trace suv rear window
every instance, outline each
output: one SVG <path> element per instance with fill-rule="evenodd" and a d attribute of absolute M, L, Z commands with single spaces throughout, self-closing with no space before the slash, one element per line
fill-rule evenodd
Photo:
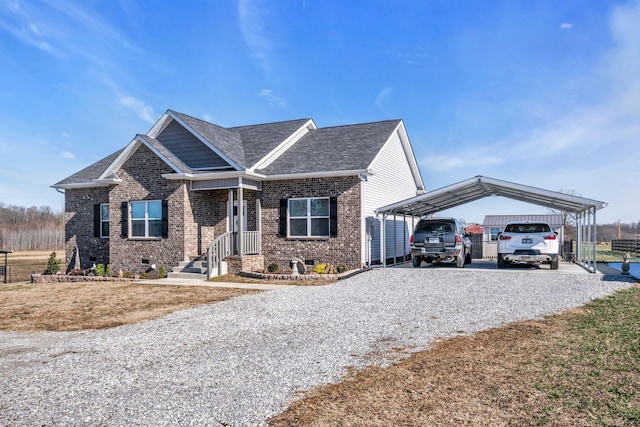
<path fill-rule="evenodd" d="M 415 231 L 417 233 L 440 234 L 450 233 L 454 232 L 453 226 L 451 223 L 443 222 L 434 222 L 430 221 L 422 224 L 418 224 Z"/>
<path fill-rule="evenodd" d="M 548 224 L 542 223 L 530 223 L 532 224 L 526 223 L 528 224 L 508 224 L 505 229 L 505 232 L 514 233 L 543 233 L 550 232 L 551 230 Z"/>

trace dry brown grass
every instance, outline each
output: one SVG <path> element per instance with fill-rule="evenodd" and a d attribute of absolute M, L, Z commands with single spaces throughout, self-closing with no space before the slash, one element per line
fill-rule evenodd
<path fill-rule="evenodd" d="M 0 284 L 0 330 L 25 331 L 35 331 L 40 330 L 63 331 L 106 328 L 143 321 L 160 317 L 174 311 L 225 300 L 240 295 L 254 293 L 260 291 L 228 288 L 198 287 L 193 286 L 139 285 L 128 282 L 81 282 L 79 283 L 56 283 L 34 284 L 24 283 Z"/>
<path fill-rule="evenodd" d="M 61 269 L 65 269 L 64 262 L 64 250 L 58 251 L 30 251 L 14 252 L 8 255 L 7 261 L 8 267 L 8 282 L 19 282 L 30 281 L 31 274 L 37 273 L 41 273 L 45 270 L 49 256 L 52 252 L 56 252 L 56 258 L 60 260 Z M 0 259 L 0 265 L 4 265 L 4 254 Z"/>
<path fill-rule="evenodd" d="M 419 353 L 389 368 L 373 367 L 357 373 L 343 383 L 329 385 L 313 391 L 306 397 L 296 402 L 284 413 L 270 420 L 271 426 L 457 426 L 461 425 L 494 426 L 592 426 L 597 425 L 638 426 L 640 420 L 640 287 L 616 299 L 622 308 L 610 310 L 606 305 L 574 311 L 542 321 L 523 322 L 469 336 L 455 338 L 438 343 L 431 350 Z"/>

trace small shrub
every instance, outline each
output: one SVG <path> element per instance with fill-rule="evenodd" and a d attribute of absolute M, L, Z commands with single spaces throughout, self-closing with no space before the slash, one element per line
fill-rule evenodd
<path fill-rule="evenodd" d="M 165 267 L 162 263 L 159 268 L 158 274 L 159 278 L 165 278 L 166 276 L 166 272 Z"/>
<path fill-rule="evenodd" d="M 317 264 L 314 268 L 315 273 L 320 274 L 326 274 L 327 263 L 321 263 L 319 264 Z"/>
<path fill-rule="evenodd" d="M 56 252 L 52 252 L 49 257 L 47 263 L 47 265 L 43 273 L 43 274 L 48 275 L 52 275 L 58 273 L 60 269 L 60 262 L 57 258 L 56 256 Z"/>
<path fill-rule="evenodd" d="M 112 269 L 110 264 L 107 264 L 105 273 L 106 277 L 112 277 Z"/>
<path fill-rule="evenodd" d="M 104 277 L 106 273 L 106 269 L 104 264 L 97 264 L 95 267 L 94 272 L 96 276 Z"/>
<path fill-rule="evenodd" d="M 337 271 L 338 273 L 342 273 L 346 271 L 347 271 L 346 265 L 343 263 L 339 263 L 337 267 Z"/>
<path fill-rule="evenodd" d="M 270 263 L 267 268 L 268 271 L 272 273 L 273 273 L 279 270 L 279 264 L 274 262 L 275 263 Z"/>

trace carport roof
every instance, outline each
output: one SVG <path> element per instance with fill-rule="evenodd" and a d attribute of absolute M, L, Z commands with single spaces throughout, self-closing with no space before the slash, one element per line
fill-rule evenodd
<path fill-rule="evenodd" d="M 571 213 L 577 213 L 592 209 L 596 210 L 606 207 L 607 203 L 599 201 L 562 193 L 510 182 L 482 176 L 477 176 L 472 178 L 438 189 L 377 209 L 375 213 L 384 215 L 393 214 L 404 214 L 417 216 L 428 215 L 490 196 L 500 196 Z"/>

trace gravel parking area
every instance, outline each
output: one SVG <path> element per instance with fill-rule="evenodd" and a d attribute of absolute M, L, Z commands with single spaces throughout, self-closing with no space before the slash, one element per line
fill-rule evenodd
<path fill-rule="evenodd" d="M 297 393 L 328 382 L 339 381 L 349 366 L 362 367 L 372 364 L 387 364 L 414 351 L 424 350 L 436 339 L 492 328 L 507 323 L 556 313 L 633 285 L 632 279 L 598 274 L 562 274 L 556 271 L 537 272 L 452 269 L 409 269 L 393 268 L 372 270 L 332 285 L 275 290 L 175 313 L 153 321 L 106 330 L 77 333 L 0 334 L 0 425 L 110 425 L 263 425 L 268 418 L 282 411 Z"/>

